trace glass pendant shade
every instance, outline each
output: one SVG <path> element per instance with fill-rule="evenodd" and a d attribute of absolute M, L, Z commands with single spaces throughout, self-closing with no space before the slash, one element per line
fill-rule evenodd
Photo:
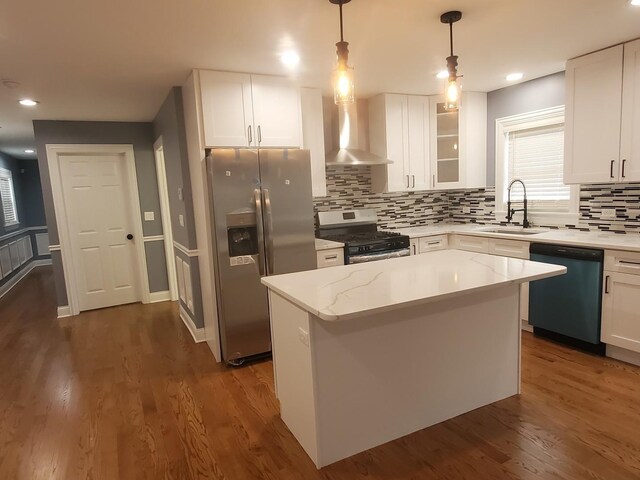
<path fill-rule="evenodd" d="M 334 101 L 336 105 L 345 105 L 354 103 L 355 99 L 355 93 L 353 69 L 347 66 L 339 65 L 334 71 L 333 77 L 334 97 Z"/>
<path fill-rule="evenodd" d="M 460 103 L 460 86 L 457 79 L 449 79 L 446 84 L 445 91 L 445 101 L 444 106 L 445 110 L 450 111 L 454 111 L 459 109 Z"/>

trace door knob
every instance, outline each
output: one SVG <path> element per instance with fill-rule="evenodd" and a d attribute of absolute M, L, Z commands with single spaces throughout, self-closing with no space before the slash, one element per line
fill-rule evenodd
<path fill-rule="evenodd" d="M 129 234 L 125 237 L 129 240 L 131 240 L 135 237 L 131 234 Z"/>

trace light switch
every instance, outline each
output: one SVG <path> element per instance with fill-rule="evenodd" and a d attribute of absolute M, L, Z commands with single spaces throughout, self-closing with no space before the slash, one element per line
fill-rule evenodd
<path fill-rule="evenodd" d="M 309 333 L 305 330 L 303 328 L 299 327 L 298 331 L 300 340 L 304 345 L 309 346 Z"/>
<path fill-rule="evenodd" d="M 178 196 L 179 200 L 183 201 L 184 200 L 183 193 L 183 189 L 182 187 L 178 187 Z"/>
<path fill-rule="evenodd" d="M 184 227 L 184 216 L 181 214 L 179 214 L 179 222 L 180 226 Z"/>
<path fill-rule="evenodd" d="M 154 221 L 155 219 L 155 215 L 153 211 L 149 211 L 151 212 L 144 212 L 144 217 L 145 221 Z"/>

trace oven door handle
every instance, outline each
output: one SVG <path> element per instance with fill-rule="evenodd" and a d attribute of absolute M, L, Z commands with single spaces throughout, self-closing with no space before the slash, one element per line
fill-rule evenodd
<path fill-rule="evenodd" d="M 403 248 L 405 249 L 396 250 L 389 252 L 384 252 L 369 254 L 349 256 L 348 261 L 349 264 L 354 264 L 363 263 L 380 260 L 384 260 L 392 258 L 397 258 L 406 256 L 410 256 L 410 248 Z"/>

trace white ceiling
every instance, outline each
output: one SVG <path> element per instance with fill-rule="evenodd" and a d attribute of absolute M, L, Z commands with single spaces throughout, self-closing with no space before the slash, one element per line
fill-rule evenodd
<path fill-rule="evenodd" d="M 0 79 L 16 80 L 22 85 L 15 89 L 0 88 L 0 150 L 25 159 L 24 148 L 33 147 L 32 119 L 138 121 L 152 120 L 171 86 L 182 84 L 192 67 L 274 74 L 288 74 L 277 57 L 286 48 L 295 48 L 303 59 L 295 75 L 300 85 L 328 88 L 338 37 L 338 8 L 327 0 L 165 0 L 161 1 L 101 0 L 0 0 Z M 345 8 L 345 39 L 351 43 L 351 64 L 355 67 L 357 96 L 365 97 L 379 92 L 436 93 L 444 86 L 433 74 L 444 68 L 448 49 L 448 29 L 438 19 L 446 10 L 461 9 L 465 17 L 454 27 L 456 52 L 460 57 L 460 73 L 464 74 L 463 85 L 466 90 L 490 91 L 507 85 L 504 76 L 513 71 L 524 71 L 526 80 L 563 70 L 565 59 L 640 36 L 640 7 L 631 7 L 627 0 L 352 0 Z M 42 103 L 30 110 L 17 104 L 20 97 L 33 97 Z"/>

